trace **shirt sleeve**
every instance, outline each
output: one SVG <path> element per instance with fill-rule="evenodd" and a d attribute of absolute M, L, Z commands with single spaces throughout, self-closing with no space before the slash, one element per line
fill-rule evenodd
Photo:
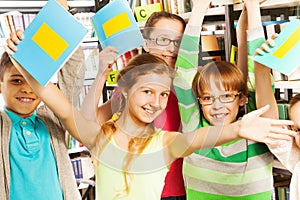
<path fill-rule="evenodd" d="M 61 69 L 58 73 L 58 86 L 63 93 L 67 98 L 75 107 L 78 106 L 80 92 L 82 91 L 85 73 L 84 60 L 84 56 L 83 51 L 81 47 L 79 47 L 73 54 Z"/>
<path fill-rule="evenodd" d="M 196 130 L 198 126 L 200 118 L 199 117 L 199 109 L 198 104 L 194 95 L 192 91 L 192 82 L 198 67 L 199 47 L 200 35 L 192 34 L 188 34 L 189 31 L 185 31 L 182 40 L 180 47 L 176 64 L 177 75 L 174 80 L 174 87 L 178 100 L 180 115 L 182 122 L 182 132 L 188 132 Z"/>

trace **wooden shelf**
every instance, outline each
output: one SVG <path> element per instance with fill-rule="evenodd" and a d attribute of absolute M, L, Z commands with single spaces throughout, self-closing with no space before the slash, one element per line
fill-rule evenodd
<path fill-rule="evenodd" d="M 3 8 L 41 8 L 48 2 L 46 1 L 0 1 L 0 7 Z M 88 1 L 68 1 L 68 5 L 71 7 L 92 7 L 95 5 L 94 1 L 90 0 L 86 0 Z"/>
<path fill-rule="evenodd" d="M 46 1 L 0 1 L 0 13 L 4 13 L 10 11 L 16 10 L 22 12 L 37 12 L 48 2 Z M 94 0 L 88 0 L 84 1 L 78 0 L 80 1 L 75 0 L 77 1 L 68 1 L 68 5 L 71 7 L 82 8 L 93 8 L 95 4 Z"/>
<path fill-rule="evenodd" d="M 274 82 L 275 88 L 280 89 L 298 89 L 299 91 L 300 87 L 300 80 L 296 81 L 276 81 Z"/>

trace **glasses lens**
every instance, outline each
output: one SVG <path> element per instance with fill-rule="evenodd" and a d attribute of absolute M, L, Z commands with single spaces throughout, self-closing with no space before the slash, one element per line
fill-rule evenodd
<path fill-rule="evenodd" d="M 181 40 L 174 40 L 174 44 L 177 48 L 178 47 L 180 46 Z"/>
<path fill-rule="evenodd" d="M 226 103 L 234 101 L 235 97 L 235 94 L 223 94 L 225 95 L 220 95 L 219 99 L 220 99 L 221 102 Z"/>
<path fill-rule="evenodd" d="M 213 103 L 213 98 L 215 97 L 209 96 L 204 96 L 200 98 L 200 103 L 204 105 L 208 105 Z"/>
<path fill-rule="evenodd" d="M 156 39 L 157 44 L 162 46 L 166 46 L 170 44 L 170 39 L 162 37 L 160 37 Z"/>

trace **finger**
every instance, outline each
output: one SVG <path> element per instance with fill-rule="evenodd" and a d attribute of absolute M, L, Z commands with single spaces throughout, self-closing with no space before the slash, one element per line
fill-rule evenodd
<path fill-rule="evenodd" d="M 293 137 L 297 135 L 297 132 L 290 130 L 282 128 L 276 127 L 271 127 L 270 129 L 270 133 L 275 134 L 279 135 L 277 136 L 284 135 L 291 136 Z"/>
<path fill-rule="evenodd" d="M 24 35 L 22 30 L 17 30 L 16 33 L 17 37 L 21 40 L 25 39 L 24 38 Z"/>
<path fill-rule="evenodd" d="M 253 111 L 248 114 L 248 116 L 259 116 L 266 112 L 269 108 L 271 106 L 268 105 L 267 105 L 263 106 L 263 107 Z"/>
<path fill-rule="evenodd" d="M 275 41 L 273 39 L 269 38 L 267 41 L 267 44 L 273 47 L 275 46 Z"/>
<path fill-rule="evenodd" d="M 278 33 L 275 33 L 271 35 L 271 39 L 274 40 L 278 35 Z"/>
<path fill-rule="evenodd" d="M 266 138 L 263 142 L 264 143 L 270 147 L 272 148 L 276 148 L 276 147 L 280 146 L 280 141 L 278 140 L 274 140 L 270 138 Z"/>
<path fill-rule="evenodd" d="M 16 33 L 17 32 L 11 32 L 10 35 L 10 40 L 16 44 L 19 44 L 20 42 L 20 41 Z"/>
<path fill-rule="evenodd" d="M 11 50 L 8 46 L 4 46 L 5 51 L 10 55 L 14 53 L 15 52 Z"/>
<path fill-rule="evenodd" d="M 270 52 L 271 50 L 268 45 L 268 44 L 264 43 L 265 44 L 262 44 L 261 48 L 262 47 L 264 51 Z"/>
<path fill-rule="evenodd" d="M 264 55 L 265 53 L 263 50 L 258 48 L 257 50 L 256 48 L 255 55 L 259 54 L 260 55 Z"/>
<path fill-rule="evenodd" d="M 18 50 L 15 43 L 11 40 L 9 39 L 6 40 L 7 44 L 8 48 L 9 48 L 14 52 Z"/>
<path fill-rule="evenodd" d="M 275 125 L 283 127 L 281 126 L 290 126 L 294 125 L 294 122 L 290 120 L 281 120 L 271 119 L 271 125 L 275 126 Z"/>

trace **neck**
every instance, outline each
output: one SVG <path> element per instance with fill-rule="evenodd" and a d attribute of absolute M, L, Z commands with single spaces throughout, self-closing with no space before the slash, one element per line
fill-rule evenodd
<path fill-rule="evenodd" d="M 118 120 L 116 122 L 117 128 L 118 126 L 119 131 L 126 135 L 130 138 L 139 137 L 148 137 L 154 133 L 154 127 L 153 123 L 141 123 L 139 124 L 135 122 L 134 121 L 130 116 L 131 115 L 124 115 L 124 113 L 122 113 Z"/>

